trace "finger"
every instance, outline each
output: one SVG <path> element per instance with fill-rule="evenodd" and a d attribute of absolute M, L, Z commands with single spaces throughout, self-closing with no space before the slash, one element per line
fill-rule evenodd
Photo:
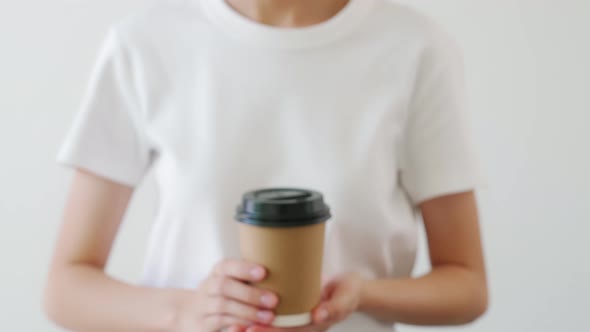
<path fill-rule="evenodd" d="M 236 279 L 243 281 L 249 281 L 254 282 L 263 280 L 266 276 L 266 270 L 262 266 L 252 263 L 237 259 L 227 259 L 222 261 L 215 266 L 213 270 L 213 275 L 220 276 L 224 276 Z"/>
<path fill-rule="evenodd" d="M 221 297 L 216 297 L 211 299 L 210 303 L 207 303 L 206 314 L 211 315 L 229 315 L 243 320 L 265 324 L 270 324 L 274 318 L 274 312 L 267 310 L 261 310 L 255 307 L 233 300 Z"/>
<path fill-rule="evenodd" d="M 244 326 L 248 326 L 251 322 L 229 315 L 209 315 L 205 317 L 204 322 L 207 331 L 220 331 L 225 329 L 229 327 L 226 331 L 233 331 L 231 330 L 238 332 L 242 330 L 236 330 L 235 327 Z"/>
<path fill-rule="evenodd" d="M 247 304 L 273 309 L 278 303 L 279 299 L 274 293 L 251 286 L 237 280 L 226 277 L 214 277 L 209 279 L 208 284 L 207 291 L 210 296 L 221 296 L 242 302 Z"/>

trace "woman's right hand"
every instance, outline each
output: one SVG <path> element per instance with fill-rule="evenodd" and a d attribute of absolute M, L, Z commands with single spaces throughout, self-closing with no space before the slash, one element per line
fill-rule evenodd
<path fill-rule="evenodd" d="M 278 303 L 278 297 L 274 293 L 251 286 L 247 282 L 257 282 L 263 280 L 266 276 L 266 270 L 259 265 L 236 259 L 226 259 L 217 264 L 206 279 L 201 283 L 195 292 L 182 292 L 183 296 L 176 319 L 174 332 L 217 332 L 222 331 L 237 332 L 245 330 L 247 326 L 255 324 L 269 325 L 274 319 L 273 310 Z"/>

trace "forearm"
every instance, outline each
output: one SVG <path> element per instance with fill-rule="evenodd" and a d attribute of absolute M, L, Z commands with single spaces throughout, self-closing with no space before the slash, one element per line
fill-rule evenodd
<path fill-rule="evenodd" d="M 113 279 L 105 275 L 103 271 L 90 265 L 73 264 L 53 272 L 50 278 L 46 294 L 45 305 L 48 316 L 59 325 L 72 330 L 94 332 L 104 331 L 117 332 L 163 332 L 168 331 L 174 319 L 177 298 L 180 291 L 155 289 L 132 286 Z"/>
<path fill-rule="evenodd" d="M 447 265 L 436 267 L 428 274 L 418 278 L 410 279 L 386 279 L 366 281 L 363 288 L 360 306 L 359 310 L 383 321 L 420 325 L 453 325 L 469 323 L 483 314 L 487 306 L 487 294 L 485 278 L 479 274 L 460 266 Z"/>

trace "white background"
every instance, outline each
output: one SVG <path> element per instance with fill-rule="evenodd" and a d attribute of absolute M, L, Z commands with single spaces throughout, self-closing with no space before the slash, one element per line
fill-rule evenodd
<path fill-rule="evenodd" d="M 590 247 L 587 241 L 590 235 L 590 103 L 590 0 L 404 0 L 436 17 L 457 37 L 465 52 L 475 133 L 487 173 L 489 186 L 479 195 L 491 287 L 491 307 L 486 317 L 464 330 L 486 332 L 510 331 L 527 332 L 587 331 L 587 311 L 590 307 Z M 41 292 L 70 174 L 54 164 L 54 156 L 75 112 L 99 43 L 109 25 L 143 2 L 139 0 L 110 0 L 94 1 L 72 0 L 0 0 L 0 326 L 3 331 L 49 332 L 58 330 L 45 320 L 40 309 Z M 155 199 L 153 183 L 149 180 L 136 197 L 115 249 L 108 271 L 121 278 L 132 282 L 138 278 Z M 417 270 L 424 271 L 427 266 L 423 247 Z M 404 331 L 426 331 L 431 329 L 407 327 Z"/>

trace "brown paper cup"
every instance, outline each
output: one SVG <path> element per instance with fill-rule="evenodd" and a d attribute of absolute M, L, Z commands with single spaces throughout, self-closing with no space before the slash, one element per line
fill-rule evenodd
<path fill-rule="evenodd" d="M 279 304 L 275 311 L 276 317 L 271 325 L 279 327 L 290 327 L 308 325 L 311 321 L 311 310 L 319 303 L 321 295 L 321 273 L 323 256 L 325 221 L 330 217 L 328 207 L 324 204 L 322 195 L 314 191 L 299 189 L 283 189 L 279 188 L 254 191 L 245 194 L 243 203 L 238 209 L 240 247 L 242 256 L 246 260 L 257 263 L 265 267 L 268 271 L 267 279 L 255 285 L 275 292 L 279 297 Z"/>

